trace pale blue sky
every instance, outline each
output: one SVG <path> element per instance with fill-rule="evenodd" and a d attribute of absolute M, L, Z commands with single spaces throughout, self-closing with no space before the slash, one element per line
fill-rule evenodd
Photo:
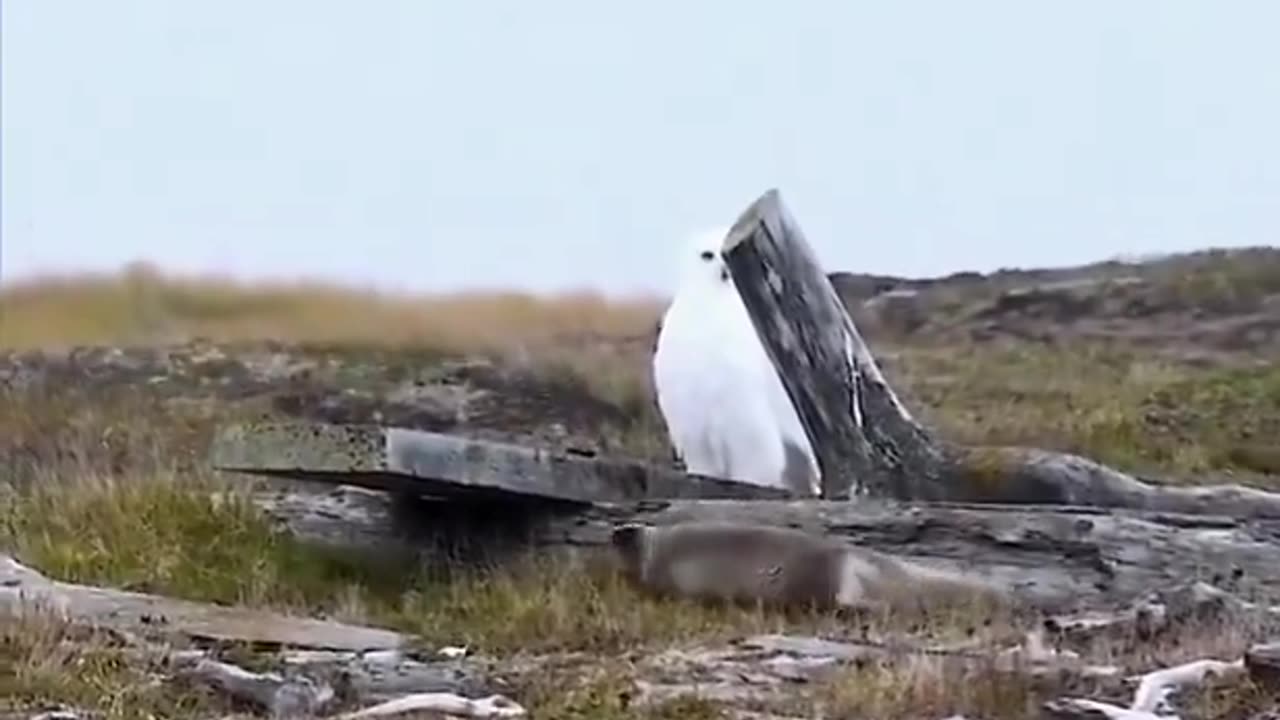
<path fill-rule="evenodd" d="M 759 192 L 778 186 L 826 268 L 929 276 L 964 269 L 1051 265 L 1210 246 L 1280 243 L 1280 1 L 1179 1 L 685 2 L 346 0 L 3 0 L 3 278 L 44 270 L 109 269 L 139 257 L 182 271 L 221 271 L 248 277 L 316 276 L 394 289 L 443 290 L 481 286 L 666 290 L 674 277 L 672 252 L 686 233 L 731 220 Z"/>

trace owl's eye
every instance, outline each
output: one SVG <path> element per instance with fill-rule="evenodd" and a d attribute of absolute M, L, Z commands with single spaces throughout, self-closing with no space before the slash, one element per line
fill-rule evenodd
<path fill-rule="evenodd" d="M 710 261 L 714 259 L 714 253 L 711 251 L 703 251 L 701 254 L 701 259 L 705 261 Z"/>

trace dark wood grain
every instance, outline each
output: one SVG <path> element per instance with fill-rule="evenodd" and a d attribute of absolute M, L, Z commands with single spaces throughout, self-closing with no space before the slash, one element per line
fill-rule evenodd
<path fill-rule="evenodd" d="M 724 256 L 752 321 L 797 410 L 823 473 L 823 498 L 836 499 L 859 495 L 876 495 L 901 498 L 943 498 L 949 493 L 941 484 L 944 451 L 925 428 L 912 417 L 885 380 L 875 360 L 793 218 L 788 213 L 777 190 L 770 190 L 754 202 L 736 221 L 724 243 Z"/>

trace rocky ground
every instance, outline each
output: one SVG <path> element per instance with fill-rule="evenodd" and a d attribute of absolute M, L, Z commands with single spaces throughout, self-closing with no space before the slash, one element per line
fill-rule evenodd
<path fill-rule="evenodd" d="M 16 351 L 0 356 L 0 548 L 49 578 L 257 608 L 271 608 L 394 629 L 413 638 L 412 649 L 361 658 L 341 657 L 309 675 L 327 682 L 347 709 L 413 691 L 452 689 L 474 697 L 501 692 L 539 717 L 592 718 L 832 717 L 1031 718 L 1063 694 L 1127 703 L 1135 691 L 1125 677 L 1205 656 L 1231 661 L 1272 632 L 1267 618 L 1220 598 L 1196 601 L 1212 611 L 1181 616 L 1153 639 L 1130 625 L 1066 644 L 1059 655 L 1027 643 L 1025 623 L 965 617 L 927 622 L 885 617 L 852 625 L 847 618 L 697 607 L 642 597 L 607 572 L 540 567 L 442 580 L 406 568 L 311 546 L 282 533 L 245 492 L 261 488 L 213 474 L 203 460 L 210 433 L 219 423 L 262 417 L 387 424 L 671 462 L 645 374 L 651 334 L 560 334 L 554 350 L 461 352 L 424 343 L 384 345 L 317 338 L 289 343 L 220 338 Z M 1271 488 L 1280 474 L 1280 369 L 1280 251 L 1171 258 L 1151 263 L 918 281 L 839 274 L 832 278 L 901 395 L 931 425 L 960 442 L 1038 446 L 1083 454 L 1131 472 L 1175 482 L 1235 481 Z M 334 649 L 270 650 L 198 642 L 187 655 L 126 635 L 86 633 L 48 619 L 0 619 L 0 716 L 25 717 L 58 703 L 108 717 L 213 717 L 264 711 L 259 701 L 233 698 L 212 658 L 253 671 L 281 671 L 280 687 Z M 1255 717 L 1274 704 L 1266 687 L 1227 671 L 1227 678 L 1193 691 L 1181 703 L 1184 718 Z M 465 658 L 439 657 L 449 646 L 467 646 Z"/>

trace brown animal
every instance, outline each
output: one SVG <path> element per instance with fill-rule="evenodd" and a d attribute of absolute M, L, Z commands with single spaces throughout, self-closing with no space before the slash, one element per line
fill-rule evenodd
<path fill-rule="evenodd" d="M 833 538 L 782 527 L 721 522 L 688 522 L 662 526 L 624 525 L 615 528 L 610 539 L 626 575 L 639 586 L 661 595 L 788 607 L 847 608 L 864 610 L 923 609 L 941 604 L 980 600 L 1001 602 L 1009 599 L 1006 592 L 977 578 L 933 568 L 852 545 Z"/>

